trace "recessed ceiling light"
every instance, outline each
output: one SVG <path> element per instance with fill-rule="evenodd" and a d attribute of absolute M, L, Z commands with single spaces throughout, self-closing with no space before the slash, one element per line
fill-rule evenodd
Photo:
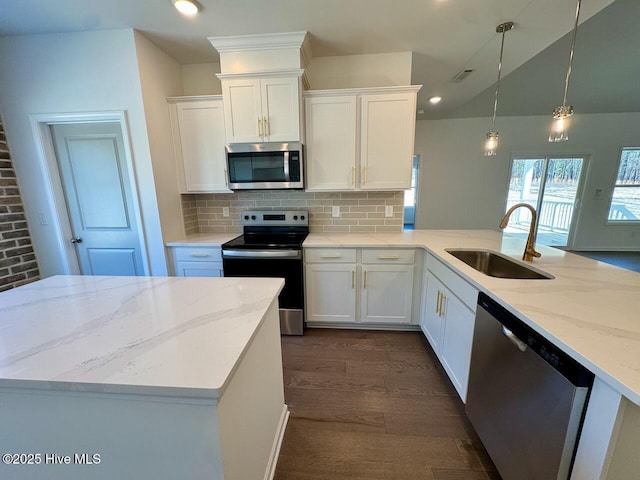
<path fill-rule="evenodd" d="M 430 98 L 429 97 L 429 102 L 433 105 L 439 104 L 442 99 L 440 96 L 434 96 Z"/>
<path fill-rule="evenodd" d="M 197 14 L 200 9 L 199 4 L 192 0 L 174 0 L 173 3 L 176 9 L 183 14 L 188 15 L 193 15 Z"/>

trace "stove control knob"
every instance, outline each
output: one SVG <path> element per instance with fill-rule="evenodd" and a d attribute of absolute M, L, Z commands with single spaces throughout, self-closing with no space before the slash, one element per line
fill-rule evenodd
<path fill-rule="evenodd" d="M 256 216 L 254 215 L 252 215 L 251 218 L 252 220 L 256 220 Z"/>
<path fill-rule="evenodd" d="M 298 220 L 298 216 L 296 215 L 294 215 L 293 218 L 294 220 Z"/>
<path fill-rule="evenodd" d="M 305 220 L 305 216 L 303 214 L 300 218 L 301 220 Z"/>
<path fill-rule="evenodd" d="M 249 216 L 247 215 L 245 215 L 244 218 L 245 220 L 249 220 Z"/>

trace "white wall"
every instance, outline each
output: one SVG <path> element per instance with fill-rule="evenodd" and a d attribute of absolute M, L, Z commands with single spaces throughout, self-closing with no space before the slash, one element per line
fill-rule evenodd
<path fill-rule="evenodd" d="M 167 275 L 167 270 L 155 189 L 136 55 L 133 30 L 111 30 L 79 33 L 0 37 L 0 56 L 2 63 L 0 70 L 0 109 L 3 115 L 7 137 L 13 156 L 41 272 L 43 277 L 66 272 L 65 265 L 53 239 L 56 233 L 52 224 L 54 212 L 45 194 L 46 186 L 40 171 L 39 159 L 28 115 L 72 112 L 125 111 L 128 119 L 129 133 L 151 272 L 155 275 Z M 42 226 L 40 217 L 48 224 Z"/>
<path fill-rule="evenodd" d="M 190 64 L 182 65 L 183 94 L 187 96 L 198 95 L 218 95 L 222 94 L 221 81 L 215 76 L 222 71 L 219 63 L 208 63 L 204 64 Z"/>
<path fill-rule="evenodd" d="M 570 141 L 552 144 L 547 141 L 550 116 L 498 117 L 495 128 L 501 133 L 497 157 L 484 157 L 482 153 L 485 136 L 491 125 L 491 118 L 482 118 L 417 121 L 415 151 L 421 155 L 420 178 L 418 193 L 419 202 L 416 213 L 416 228 L 496 229 L 504 212 L 512 156 L 520 154 L 565 155 L 586 155 L 590 157 L 581 209 L 579 213 L 574 248 L 584 250 L 595 249 L 623 249 L 638 250 L 640 246 L 640 225 L 607 225 L 606 220 L 620 151 L 623 146 L 640 146 L 640 113 L 612 114 L 574 115 L 569 133 Z M 596 198 L 595 191 L 602 188 L 602 194 Z"/>
<path fill-rule="evenodd" d="M 154 177 L 163 238 L 181 238 L 184 234 L 184 226 L 175 155 L 168 107 L 166 97 L 182 95 L 182 69 L 177 62 L 140 33 L 136 31 L 134 35 L 147 129 L 150 150 L 153 163 Z"/>
<path fill-rule="evenodd" d="M 398 53 L 371 54 L 344 56 L 320 57 L 312 58 L 305 71 L 311 89 L 355 88 L 364 87 L 397 86 L 411 85 L 412 52 L 400 52 Z"/>

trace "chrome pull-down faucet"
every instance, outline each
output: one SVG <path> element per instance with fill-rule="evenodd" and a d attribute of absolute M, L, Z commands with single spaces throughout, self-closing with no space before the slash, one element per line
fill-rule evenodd
<path fill-rule="evenodd" d="M 524 203 L 519 203 L 512 206 L 506 213 L 499 225 L 502 230 L 507 226 L 509 219 L 514 210 L 520 207 L 524 207 L 530 210 L 532 215 L 529 232 L 526 243 L 525 249 L 523 255 L 522 260 L 532 263 L 533 257 L 540 258 L 542 254 L 535 250 L 535 229 L 537 217 L 537 212 L 531 205 Z"/>

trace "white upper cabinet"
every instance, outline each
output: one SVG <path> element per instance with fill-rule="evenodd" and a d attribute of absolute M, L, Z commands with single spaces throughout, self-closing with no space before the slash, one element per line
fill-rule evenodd
<path fill-rule="evenodd" d="M 181 192 L 185 193 L 202 192 L 230 192 L 227 179 L 225 145 L 223 102 L 219 95 L 203 97 L 177 97 L 166 99 L 169 103 L 173 137 L 178 170 L 178 178 Z"/>
<path fill-rule="evenodd" d="M 361 96 L 360 155 L 361 175 L 360 188 L 364 190 L 399 190 L 411 188 L 411 177 L 414 149 L 416 102 L 416 93 L 393 93 L 391 94 L 370 94 Z"/>
<path fill-rule="evenodd" d="M 415 113 L 417 92 L 421 86 L 391 87 L 348 90 L 305 91 L 307 191 L 380 190 L 401 190 L 410 188 L 415 131 Z"/>
<path fill-rule="evenodd" d="M 295 142 L 300 141 L 300 75 L 282 76 L 270 76 L 219 75 L 222 85 L 226 137 L 227 143 Z"/>
<path fill-rule="evenodd" d="M 356 133 L 357 103 L 355 95 L 330 97 L 311 97 L 305 99 L 306 155 L 307 181 L 307 190 L 351 190 L 356 188 Z"/>

